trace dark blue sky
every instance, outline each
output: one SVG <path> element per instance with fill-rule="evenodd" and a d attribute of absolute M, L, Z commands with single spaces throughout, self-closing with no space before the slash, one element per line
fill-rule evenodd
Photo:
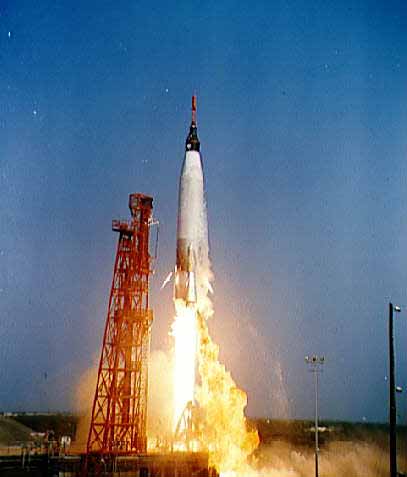
<path fill-rule="evenodd" d="M 97 361 L 105 319 L 117 236 L 110 230 L 111 218 L 127 217 L 128 193 L 139 191 L 154 195 L 156 216 L 160 221 L 160 255 L 151 291 L 155 312 L 153 348 L 170 348 L 167 334 L 172 319 L 171 286 L 160 293 L 159 287 L 175 261 L 177 185 L 188 124 L 191 92 L 198 92 L 198 123 L 206 176 L 217 315 L 210 325 L 224 360 L 239 384 L 249 393 L 249 414 L 284 417 L 282 387 L 287 395 L 289 417 L 311 417 L 313 410 L 311 377 L 305 369 L 304 354 L 325 353 L 327 362 L 322 380 L 322 416 L 331 418 L 385 420 L 387 415 L 387 306 L 389 299 L 406 306 L 406 311 L 397 317 L 398 382 L 407 384 L 407 255 L 407 5 L 402 1 L 175 2 L 100 1 L 1 1 L 0 10 L 0 409 L 72 409 L 72 389 L 83 371 Z"/>

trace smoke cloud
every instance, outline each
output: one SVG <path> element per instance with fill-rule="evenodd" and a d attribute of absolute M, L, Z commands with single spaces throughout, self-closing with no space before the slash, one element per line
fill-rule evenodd
<path fill-rule="evenodd" d="M 173 365 L 172 360 L 164 351 L 154 351 L 150 354 L 149 375 L 149 387 L 148 410 L 147 433 L 150 443 L 156 448 L 164 447 L 169 447 L 172 431 L 172 369 Z"/>
<path fill-rule="evenodd" d="M 319 470 L 322 477 L 334 476 L 339 477 L 387 477 L 389 472 L 388 461 L 388 449 L 374 442 L 344 442 L 338 441 L 327 445 L 321 450 L 319 458 Z M 252 471 L 245 475 L 245 477 L 308 477 L 315 474 L 315 457 L 312 449 L 294 447 L 282 442 L 277 442 L 267 446 L 262 446 L 258 453 L 257 460 L 252 466 Z M 399 465 L 402 470 L 405 466 L 405 461 L 400 461 Z"/>
<path fill-rule="evenodd" d="M 71 446 L 71 450 L 77 452 L 85 452 L 91 418 L 93 401 L 96 387 L 98 369 L 97 365 L 93 367 L 86 369 L 80 377 L 77 385 L 75 391 L 73 406 L 75 411 L 79 416 L 75 440 Z"/>

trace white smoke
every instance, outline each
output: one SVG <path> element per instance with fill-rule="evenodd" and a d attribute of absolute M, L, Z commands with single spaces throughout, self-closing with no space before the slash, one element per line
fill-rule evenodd
<path fill-rule="evenodd" d="M 154 447 L 166 447 L 171 440 L 172 426 L 172 404 L 173 400 L 172 393 L 172 368 L 173 364 L 171 359 L 167 354 L 162 351 L 155 351 L 150 354 L 149 365 L 149 382 L 148 407 L 147 432 L 149 439 L 155 439 Z"/>
<path fill-rule="evenodd" d="M 334 442 L 321 449 L 319 457 L 319 475 L 324 476 L 347 477 L 388 477 L 388 454 L 387 449 L 377 443 L 369 442 Z M 283 442 L 276 442 L 260 449 L 258 458 L 251 471 L 245 474 L 245 477 L 308 477 L 315 474 L 315 456 L 312 449 L 298 448 Z M 403 464 L 400 460 L 401 468 Z"/>

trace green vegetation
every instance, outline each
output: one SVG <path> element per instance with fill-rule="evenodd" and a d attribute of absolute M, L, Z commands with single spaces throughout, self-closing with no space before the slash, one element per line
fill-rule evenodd
<path fill-rule="evenodd" d="M 387 445 L 388 435 L 388 428 L 387 424 L 377 423 L 358 423 L 334 421 L 320 421 L 319 426 L 319 439 L 321 448 L 328 442 L 336 442 L 340 441 L 345 442 L 373 442 L 379 445 Z M 260 419 L 254 419 L 249 422 L 258 430 L 262 444 L 269 444 L 276 441 L 283 441 L 291 444 L 294 446 L 314 446 L 314 422 L 309 420 L 282 420 Z M 407 435 L 407 430 L 406 426 L 399 426 L 398 431 L 400 435 Z"/>
<path fill-rule="evenodd" d="M 63 435 L 75 436 L 79 417 L 72 414 L 65 414 L 61 413 L 57 414 L 42 414 L 20 413 L 16 415 L 13 415 L 13 419 L 37 432 L 45 432 L 49 430 L 53 430 L 54 435 L 57 440 Z"/>
<path fill-rule="evenodd" d="M 19 442 L 24 442 L 32 440 L 31 434 L 33 430 L 11 418 L 7 417 L 0 416 L 0 446 L 6 446 L 13 445 Z"/>

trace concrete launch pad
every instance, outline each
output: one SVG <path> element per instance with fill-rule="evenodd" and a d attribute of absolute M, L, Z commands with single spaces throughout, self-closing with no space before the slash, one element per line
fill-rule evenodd
<path fill-rule="evenodd" d="M 168 454 L 158 454 L 142 455 L 135 457 L 121 457 L 117 459 L 117 467 L 120 472 L 129 472 L 129 475 L 133 475 L 141 477 L 180 477 L 182 476 L 207 477 L 215 475 L 214 473 L 210 474 L 208 468 L 208 455 L 204 453 L 173 452 Z"/>
<path fill-rule="evenodd" d="M 88 465 L 87 474 L 90 477 L 99 475 L 135 477 L 217 477 L 216 471 L 208 468 L 208 454 L 204 453 L 180 452 L 175 452 L 164 454 L 149 454 L 105 457 L 101 460 L 95 456 Z M 85 459 L 84 455 L 57 457 L 50 462 L 52 469 L 49 475 L 59 475 L 59 477 L 70 476 L 79 476 Z"/>
<path fill-rule="evenodd" d="M 163 454 L 153 453 L 149 454 L 118 456 L 113 455 L 107 456 L 95 455 L 91 456 L 86 465 L 86 454 L 72 454 L 63 456 L 42 454 L 30 455 L 24 459 L 21 455 L 0 455 L 0 475 L 6 475 L 12 477 L 85 477 L 207 477 L 218 477 L 216 470 L 208 468 L 208 454 L 193 452 L 173 452 Z"/>

